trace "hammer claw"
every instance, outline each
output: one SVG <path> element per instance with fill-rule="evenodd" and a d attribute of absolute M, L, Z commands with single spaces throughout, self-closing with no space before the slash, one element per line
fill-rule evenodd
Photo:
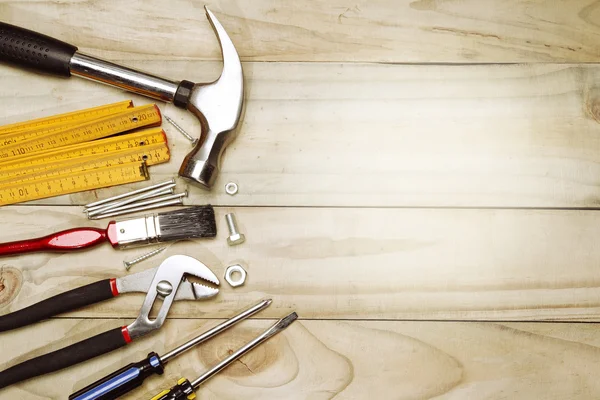
<path fill-rule="evenodd" d="M 219 169 L 220 159 L 224 149 L 234 138 L 236 129 L 241 118 L 243 110 L 244 91 L 243 70 L 239 56 L 233 43 L 225 30 L 213 13 L 205 6 L 206 13 L 220 44 L 223 60 L 223 69 L 220 76 L 216 81 L 206 84 L 195 84 L 191 90 L 187 103 L 187 107 L 200 121 L 202 129 L 202 139 L 186 157 L 179 171 L 179 175 L 193 183 L 209 189 L 213 186 Z"/>
<path fill-rule="evenodd" d="M 213 186 L 219 167 L 220 157 L 225 147 L 231 142 L 243 112 L 244 92 L 243 71 L 239 56 L 232 41 L 221 24 L 212 12 L 205 7 L 207 17 L 219 41 L 223 58 L 223 70 L 219 78 L 211 83 L 196 83 L 185 80 L 179 81 L 171 80 L 80 53 L 76 47 L 38 33 L 0 22 L 0 29 L 7 40 L 12 40 L 17 45 L 0 54 L 0 60 L 49 73 L 62 76 L 76 75 L 174 104 L 179 107 L 188 109 L 200 120 L 203 140 L 186 157 L 180 169 L 180 175 L 201 187 L 209 189 Z M 46 48 L 43 58 L 40 50 L 39 56 L 23 57 L 24 53 L 29 47 L 41 45 Z"/>

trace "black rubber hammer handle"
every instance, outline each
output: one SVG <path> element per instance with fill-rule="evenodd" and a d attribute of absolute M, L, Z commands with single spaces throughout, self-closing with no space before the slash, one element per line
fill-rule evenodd
<path fill-rule="evenodd" d="M 113 86 L 148 97 L 171 103 L 180 108 L 186 109 L 199 119 L 202 131 L 201 139 L 185 158 L 179 170 L 179 175 L 191 183 L 205 189 L 209 189 L 214 185 L 223 151 L 234 138 L 243 115 L 244 105 L 244 76 L 241 60 L 233 42 L 222 25 L 211 11 L 205 7 L 207 17 L 219 42 L 223 59 L 223 69 L 218 79 L 212 82 L 195 83 L 187 80 L 172 80 L 79 52 L 76 47 L 37 33 L 0 22 L 0 62 L 6 62 L 64 76 L 73 75 Z"/>
<path fill-rule="evenodd" d="M 74 75 L 104 83 L 160 100 L 174 103 L 177 107 L 186 108 L 191 94 L 191 90 L 194 84 L 188 81 L 173 81 L 91 56 L 80 53 L 76 47 L 45 35 L 12 25 L 0 22 L 0 61 L 48 73 L 67 77 Z"/>
<path fill-rule="evenodd" d="M 71 59 L 77 50 L 77 47 L 39 33 L 35 32 L 19 27 L 0 22 L 0 59 L 21 66 L 56 75 L 65 76 L 71 76 L 69 67 Z"/>

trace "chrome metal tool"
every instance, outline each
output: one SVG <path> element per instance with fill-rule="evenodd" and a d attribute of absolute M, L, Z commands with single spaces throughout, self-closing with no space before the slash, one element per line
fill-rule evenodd
<path fill-rule="evenodd" d="M 118 279 L 108 279 L 75 289 L 44 301 L 17 312 L 2 317 L 3 330 L 15 329 L 46 318 L 115 297 L 118 293 L 137 292 L 147 292 L 146 296 L 139 315 L 135 321 L 127 326 L 118 327 L 56 351 L 25 361 L 0 372 L 0 388 L 37 376 L 60 370 L 120 348 L 134 340 L 162 326 L 174 300 L 198 300 L 210 298 L 220 293 L 217 288 L 187 281 L 187 276 L 194 276 L 215 286 L 219 286 L 219 281 L 215 274 L 205 265 L 194 258 L 182 255 L 176 255 L 168 258 L 157 268 Z M 157 299 L 161 303 L 156 318 L 150 319 L 149 315 Z"/>
<path fill-rule="evenodd" d="M 185 378 L 181 378 L 175 386 L 156 395 L 150 400 L 183 400 L 195 398 L 195 391 L 198 387 L 224 369 L 232 363 L 262 343 L 289 327 L 298 317 L 297 313 L 293 312 L 280 320 L 260 335 L 245 345 L 213 367 L 195 380 L 191 382 Z"/>
<path fill-rule="evenodd" d="M 209 189 L 213 186 L 219 170 L 220 159 L 224 149 L 233 139 L 243 112 L 244 94 L 243 70 L 237 50 L 224 28 L 212 12 L 205 7 L 207 16 L 220 43 L 223 59 L 223 69 L 219 78 L 212 83 L 196 83 L 186 80 L 176 81 L 163 78 L 93 57 L 79 52 L 77 47 L 29 30 L 0 22 L 0 31 L 4 40 L 0 41 L 0 60 L 45 72 L 65 76 L 75 75 L 114 86 L 149 97 L 173 103 L 178 107 L 187 109 L 199 119 L 202 132 L 200 141 L 186 157 L 178 172 L 180 176 L 201 187 Z"/>
<path fill-rule="evenodd" d="M 170 180 L 135 190 L 91 203 L 84 205 L 84 212 L 92 211 L 96 209 L 102 208 L 109 204 L 111 204 L 122 199 L 126 198 L 143 193 L 151 191 L 160 187 L 164 187 L 169 186 L 176 184 L 175 179 L 170 179 Z"/>
<path fill-rule="evenodd" d="M 155 374 L 161 375 L 164 373 L 165 365 L 173 358 L 206 341 L 223 332 L 234 325 L 268 307 L 273 301 L 268 299 L 262 301 L 248 309 L 226 321 L 216 326 L 196 337 L 161 356 L 154 352 L 152 352 L 144 359 L 138 362 L 130 364 L 99 380 L 69 396 L 69 400 L 114 400 L 136 388 L 142 385 L 146 378 Z"/>

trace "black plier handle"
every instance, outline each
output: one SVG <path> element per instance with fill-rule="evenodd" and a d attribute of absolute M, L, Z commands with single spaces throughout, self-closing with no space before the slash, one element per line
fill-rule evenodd
<path fill-rule="evenodd" d="M 0 372 L 0 389 L 18 382 L 51 372 L 54 372 L 115 350 L 124 346 L 131 341 L 129 334 L 126 327 L 120 327 L 108 331 L 61 349 L 23 362 Z"/>
<path fill-rule="evenodd" d="M 6 331 L 22 327 L 51 317 L 66 312 L 75 310 L 79 308 L 113 298 L 119 294 L 116 285 L 116 279 L 106 279 L 77 288 L 60 294 L 37 303 L 25 308 L 0 317 L 0 332 Z"/>
<path fill-rule="evenodd" d="M 132 340 L 126 327 L 119 327 L 58 350 L 20 363 L 0 372 L 0 388 L 37 376 L 59 370 L 112 351 L 124 346 Z M 119 294 L 117 288 L 115 279 L 106 279 L 68 291 L 12 313 L 0 317 L 0 332 L 19 328 L 65 312 L 70 311 L 115 297 Z"/>

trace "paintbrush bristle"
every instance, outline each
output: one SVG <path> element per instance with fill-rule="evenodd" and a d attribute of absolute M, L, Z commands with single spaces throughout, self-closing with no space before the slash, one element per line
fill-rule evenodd
<path fill-rule="evenodd" d="M 216 237 L 217 231 L 214 210 L 210 204 L 205 206 L 195 206 L 183 209 L 158 214 L 158 221 L 160 229 L 160 237 L 159 241 L 171 241 L 195 238 Z"/>

